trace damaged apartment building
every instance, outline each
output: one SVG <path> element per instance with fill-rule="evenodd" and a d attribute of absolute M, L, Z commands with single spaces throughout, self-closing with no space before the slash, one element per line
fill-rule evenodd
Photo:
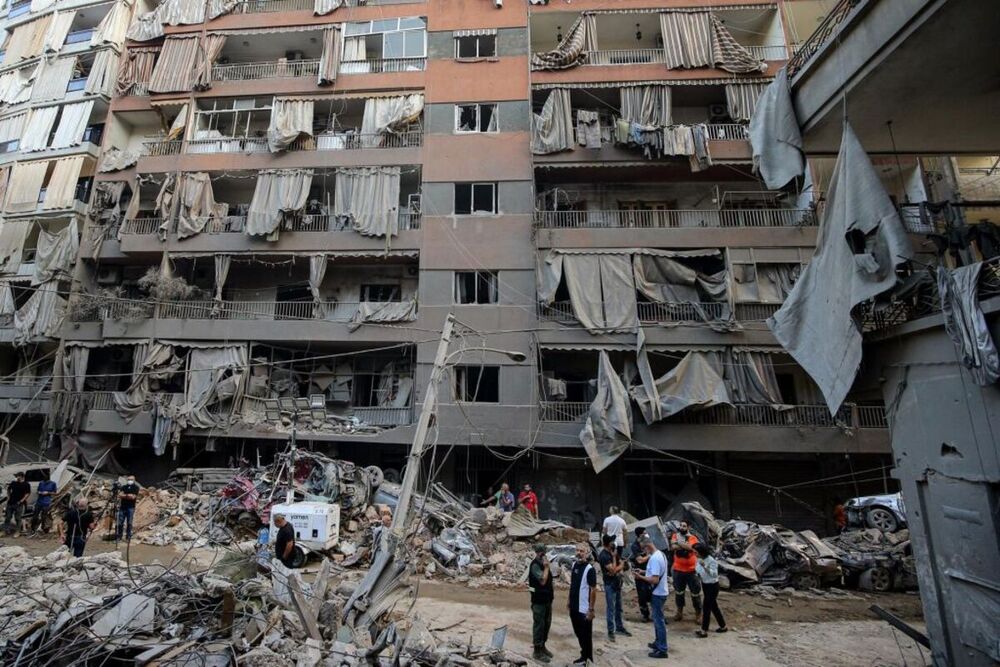
<path fill-rule="evenodd" d="M 614 503 L 641 517 L 661 511 L 676 498 L 700 499 L 723 517 L 744 516 L 797 528 L 826 527 L 834 498 L 896 489 L 886 470 L 891 454 L 883 397 L 877 390 L 850 392 L 837 414 L 766 326 L 813 255 L 833 157 L 810 160 L 804 176 L 771 190 L 753 172 L 748 125 L 759 95 L 822 16 L 822 1 L 666 2 L 636 0 L 208 0 L 83 2 L 31 0 L 8 6 L 0 88 L 4 208 L 0 240 L 3 385 L 0 403 L 16 456 L 68 455 L 93 465 L 128 468 L 154 482 L 176 467 L 272 458 L 294 432 L 299 445 L 398 474 L 411 442 L 447 314 L 456 318 L 433 427 L 439 479 L 461 496 L 529 482 L 540 492 L 543 516 L 588 528 Z M 593 456 L 592 404 L 626 406 L 631 439 L 606 458 Z M 879 173 L 900 204 L 927 201 L 925 165 L 894 160 Z"/>

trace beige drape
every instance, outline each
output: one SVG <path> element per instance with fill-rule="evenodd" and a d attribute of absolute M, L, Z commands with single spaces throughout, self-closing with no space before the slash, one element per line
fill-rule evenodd
<path fill-rule="evenodd" d="M 40 227 L 37 243 L 34 274 L 30 283 L 35 286 L 45 283 L 57 277 L 61 274 L 68 275 L 72 270 L 79 248 L 79 228 L 77 218 L 74 216 L 68 225 L 58 232 L 52 233 Z"/>
<path fill-rule="evenodd" d="M 399 167 L 363 167 L 339 169 L 336 175 L 334 214 L 349 221 L 355 230 L 364 235 L 390 237 L 398 234 L 398 213 L 400 190 L 400 177 L 401 171 Z"/>
<path fill-rule="evenodd" d="M 84 91 L 88 94 L 98 94 L 111 97 L 114 92 L 119 65 L 119 56 L 110 49 L 104 49 L 97 52 L 85 85 Z"/>
<path fill-rule="evenodd" d="M 207 10 L 207 19 L 211 20 L 223 15 L 230 13 L 239 4 L 237 0 L 209 0 Z"/>
<path fill-rule="evenodd" d="M 249 209 L 245 228 L 248 235 L 259 235 L 268 236 L 276 231 L 282 219 L 282 214 L 299 211 L 305 206 L 312 182 L 313 174 L 312 170 L 296 169 L 286 170 L 267 170 L 259 172 L 254 193 Z"/>
<path fill-rule="evenodd" d="M 90 41 L 90 46 L 98 46 L 102 44 L 112 44 L 120 48 L 124 42 L 130 16 L 132 3 L 127 0 L 117 0 L 99 24 Z"/>
<path fill-rule="evenodd" d="M 321 15 L 325 15 L 331 13 L 345 4 L 345 0 L 314 0 L 314 15 L 320 16 Z"/>
<path fill-rule="evenodd" d="M 584 63 L 588 56 L 588 52 L 597 51 L 597 36 L 596 15 L 591 13 L 585 13 L 571 26 L 564 38 L 554 50 L 542 53 L 536 53 L 531 56 L 531 70 L 555 70 L 571 68 Z"/>
<path fill-rule="evenodd" d="M 16 27 L 13 31 L 12 35 L 8 42 L 4 56 L 3 65 L 15 64 L 21 60 L 33 58 L 42 55 L 52 20 L 53 14 L 48 14 L 40 18 Z"/>
<path fill-rule="evenodd" d="M 227 280 L 232 260 L 232 256 L 227 254 L 216 254 L 214 258 L 215 288 L 214 300 L 221 302 L 223 299 L 224 288 Z"/>
<path fill-rule="evenodd" d="M 154 11 L 136 17 L 133 22 L 126 31 L 126 37 L 131 40 L 142 42 L 150 41 L 162 37 L 164 33 L 163 25 L 158 14 Z"/>
<path fill-rule="evenodd" d="M 84 156 L 74 156 L 55 160 L 55 166 L 46 191 L 46 195 L 42 207 L 44 209 L 59 209 L 71 207 L 75 200 L 76 188 L 84 162 Z"/>
<path fill-rule="evenodd" d="M 199 47 L 199 54 L 192 81 L 195 90 L 206 90 L 211 88 L 212 82 L 211 73 L 213 64 L 221 52 L 227 39 L 224 34 L 211 33 L 204 36 Z"/>
<path fill-rule="evenodd" d="M 4 143 L 22 139 L 26 123 L 28 116 L 28 112 L 22 112 L 0 119 L 0 143 Z"/>
<path fill-rule="evenodd" d="M 328 259 L 326 255 L 322 254 L 310 255 L 309 274 L 309 287 L 314 301 L 313 316 L 318 318 L 324 316 L 323 300 L 320 289 L 325 276 L 328 264 Z"/>
<path fill-rule="evenodd" d="M 331 85 L 335 83 L 339 69 L 341 57 L 342 45 L 341 31 L 338 25 L 323 30 L 323 48 L 319 64 L 318 85 Z"/>
<path fill-rule="evenodd" d="M 540 114 L 533 114 L 532 132 L 530 143 L 531 152 L 535 154 L 547 154 L 574 149 L 574 139 L 570 91 L 566 89 L 553 89 L 546 100 Z"/>
<path fill-rule="evenodd" d="M 313 120 L 314 104 L 313 100 L 301 99 L 288 99 L 274 98 L 272 105 L 270 123 L 267 131 L 268 145 L 271 152 L 278 152 L 285 149 L 302 135 L 313 136 Z"/>
<path fill-rule="evenodd" d="M 62 49 L 72 23 L 76 15 L 76 11 L 70 11 L 58 12 L 53 13 L 46 33 L 44 43 L 43 50 L 47 52 L 57 53 Z"/>
<path fill-rule="evenodd" d="M 59 110 L 58 106 L 35 108 L 31 113 L 18 149 L 23 153 L 43 150 L 47 148 L 54 123 Z"/>
<path fill-rule="evenodd" d="M 73 75 L 77 59 L 76 55 L 47 61 L 41 63 L 41 70 L 32 90 L 31 99 L 35 103 L 65 99 L 68 85 Z"/>
<path fill-rule="evenodd" d="M 53 337 L 58 336 L 64 320 L 66 301 L 57 291 L 57 285 L 54 281 L 38 287 L 21 309 L 16 312 L 14 318 L 14 346 L 21 346 L 33 341 L 40 337 Z"/>
<path fill-rule="evenodd" d="M 26 238 L 34 223 L 30 220 L 5 220 L 0 223 L 0 273 L 16 273 L 22 261 L 23 248 Z"/>
<path fill-rule="evenodd" d="M 183 136 L 186 130 L 187 125 L 188 111 L 189 107 L 188 104 L 184 104 L 171 124 L 166 136 L 166 140 L 174 140 Z"/>
<path fill-rule="evenodd" d="M 120 60 L 115 91 L 116 95 L 124 95 L 128 93 L 133 84 L 149 82 L 160 50 L 159 48 L 130 48 Z"/>
<path fill-rule="evenodd" d="M 50 163 L 43 160 L 31 162 L 20 162 L 14 165 L 7 194 L 6 212 L 20 212 L 33 211 L 37 208 L 39 195 Z"/>
<path fill-rule="evenodd" d="M 725 85 L 728 114 L 734 122 L 740 123 L 747 122 L 751 119 L 759 97 L 768 85 L 751 83 L 749 84 L 729 84 Z"/>
<path fill-rule="evenodd" d="M 202 172 L 187 172 L 182 174 L 181 181 L 181 193 L 177 229 L 178 239 L 183 239 L 201 233 L 209 222 L 223 218 L 228 212 L 228 204 L 215 202 L 211 179 L 208 173 Z"/>
<path fill-rule="evenodd" d="M 648 127 L 663 127 L 672 124 L 671 90 L 669 86 L 658 84 L 637 86 L 623 86 L 620 90 L 620 108 L 622 120 L 639 124 Z"/>
<path fill-rule="evenodd" d="M 711 14 L 712 36 L 712 48 L 715 65 L 719 68 L 732 73 L 742 73 L 765 72 L 767 68 L 766 62 L 756 58 L 743 46 L 739 44 L 717 16 Z"/>
<path fill-rule="evenodd" d="M 41 62 L 33 65 L 6 72 L 0 76 L 0 103 L 12 105 L 21 103 L 30 99 L 34 83 L 41 69 Z"/>
<path fill-rule="evenodd" d="M 93 99 L 87 101 L 65 105 L 62 111 L 62 115 L 51 144 L 51 148 L 64 148 L 79 145 L 82 141 L 84 133 L 89 121 L 94 105 Z"/>
<path fill-rule="evenodd" d="M 183 92 L 190 91 L 193 83 L 192 79 L 198 58 L 200 42 L 198 36 L 168 36 L 164 42 L 162 50 L 150 77 L 149 88 L 150 92 L 162 93 L 167 92 Z"/>
<path fill-rule="evenodd" d="M 712 40 L 712 29 L 709 11 L 697 11 L 678 10 L 660 13 L 661 31 L 667 69 L 713 67 Z"/>

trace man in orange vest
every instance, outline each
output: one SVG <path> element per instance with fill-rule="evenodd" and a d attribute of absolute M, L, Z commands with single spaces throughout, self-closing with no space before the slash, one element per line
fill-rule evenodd
<path fill-rule="evenodd" d="M 671 534 L 670 539 L 670 547 L 673 557 L 673 581 L 677 611 L 674 617 L 674 621 L 680 621 L 683 616 L 683 611 L 685 604 L 685 590 L 690 589 L 694 608 L 696 613 L 695 624 L 700 623 L 702 610 L 701 589 L 701 584 L 696 571 L 698 559 L 693 546 L 699 542 L 697 536 L 690 532 L 687 522 L 681 521 L 678 527 L 678 531 Z"/>

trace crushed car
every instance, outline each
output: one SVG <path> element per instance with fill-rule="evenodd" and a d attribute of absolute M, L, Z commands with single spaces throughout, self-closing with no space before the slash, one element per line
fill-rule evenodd
<path fill-rule="evenodd" d="M 844 508 L 847 515 L 848 526 L 874 528 L 890 534 L 907 527 L 905 508 L 901 493 L 895 493 L 851 498 L 845 502 Z"/>

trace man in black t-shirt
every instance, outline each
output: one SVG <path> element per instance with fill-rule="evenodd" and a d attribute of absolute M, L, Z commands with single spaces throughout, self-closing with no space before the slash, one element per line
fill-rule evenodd
<path fill-rule="evenodd" d="M 628 636 L 632 635 L 624 628 L 622 612 L 621 587 L 621 574 L 624 568 L 624 563 L 618 555 L 615 537 L 610 535 L 603 535 L 602 540 L 603 547 L 598 556 L 604 587 L 606 606 L 606 618 L 609 641 L 614 642 L 616 633 Z"/>
<path fill-rule="evenodd" d="M 63 516 L 63 521 L 59 529 L 60 537 L 64 544 L 72 551 L 74 556 L 78 557 L 82 556 L 90 530 L 94 522 L 94 517 L 88 510 L 88 502 L 84 499 L 79 499 L 75 506 L 66 511 Z"/>
<path fill-rule="evenodd" d="M 31 490 L 30 486 L 25 480 L 24 472 L 17 472 L 14 480 L 7 486 L 7 501 L 5 515 L 4 530 L 9 535 L 14 532 L 20 533 L 23 516 Z"/>
<path fill-rule="evenodd" d="M 535 557 L 529 567 L 528 580 L 533 621 L 532 637 L 534 650 L 533 658 L 540 662 L 547 663 L 555 656 L 547 649 L 546 644 L 551 626 L 554 592 L 549 562 L 546 557 L 546 547 L 542 544 L 534 544 Z"/>
<path fill-rule="evenodd" d="M 593 652 L 592 629 L 596 596 L 596 571 L 590 563 L 591 547 L 589 543 L 581 543 L 576 546 L 576 560 L 571 571 L 569 597 L 569 612 L 571 623 L 581 649 L 581 656 L 571 664 L 575 665 L 585 665 L 593 660 Z"/>
<path fill-rule="evenodd" d="M 135 475 L 129 475 L 125 483 L 119 488 L 118 497 L 119 507 L 117 521 L 116 536 L 116 540 L 121 541 L 123 530 L 127 522 L 127 540 L 130 541 L 132 536 L 133 522 L 135 509 L 140 487 L 135 480 Z"/>
<path fill-rule="evenodd" d="M 293 567 L 294 560 L 293 556 L 295 544 L 295 534 L 293 526 L 289 523 L 283 515 L 276 515 L 274 519 L 274 523 L 278 530 L 275 541 L 275 557 L 287 567 Z"/>

